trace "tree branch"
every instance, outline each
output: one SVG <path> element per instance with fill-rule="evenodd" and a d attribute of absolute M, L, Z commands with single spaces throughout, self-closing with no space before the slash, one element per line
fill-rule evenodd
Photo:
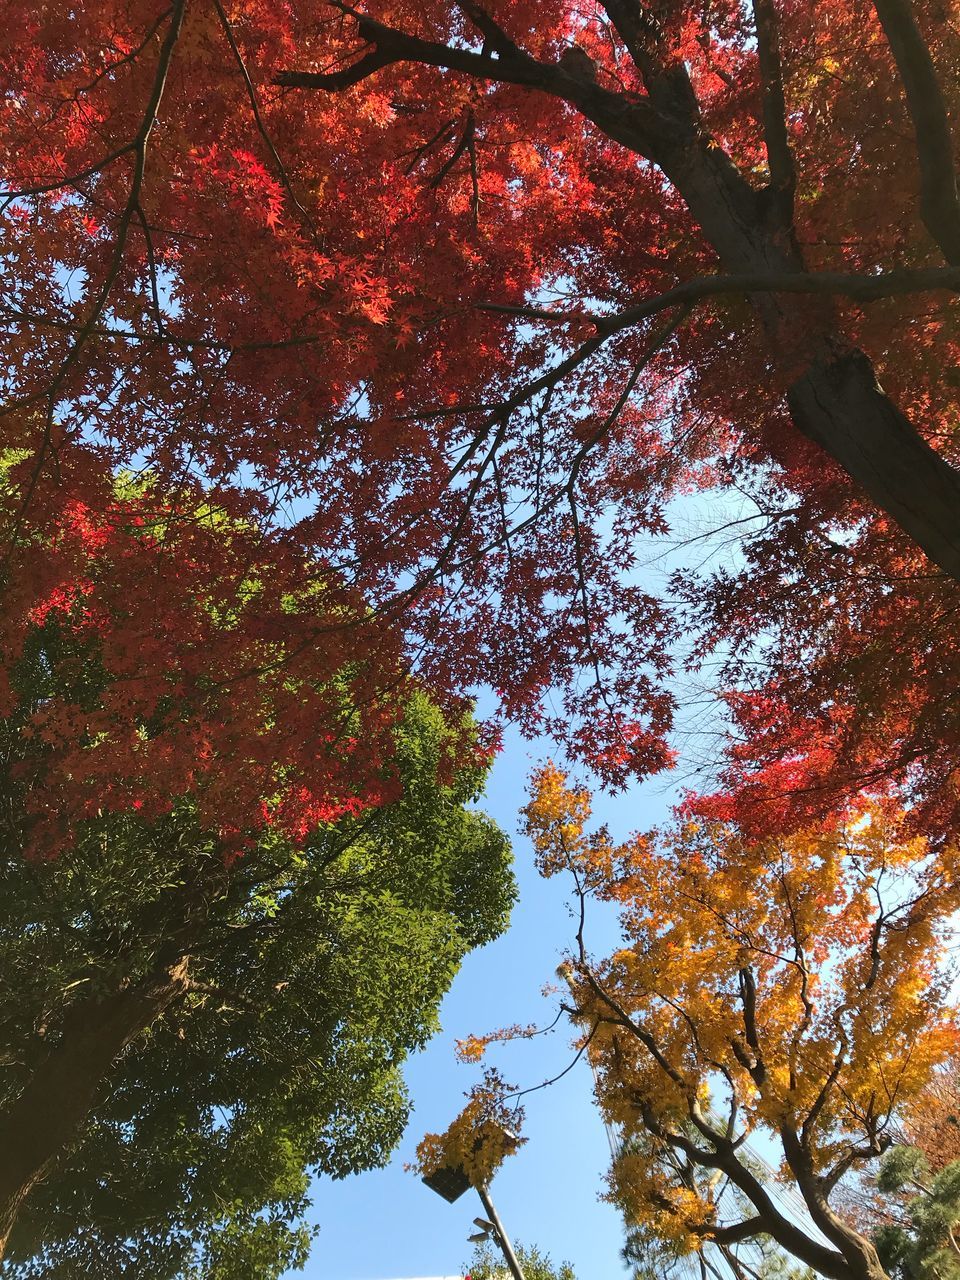
<path fill-rule="evenodd" d="M 689 133 L 694 130 L 700 115 L 699 105 L 687 69 L 681 60 L 671 58 L 664 46 L 663 30 L 650 8 L 645 8 L 635 0 L 606 0 L 603 7 L 640 73 L 651 99 Z"/>
<path fill-rule="evenodd" d="M 754 1237 L 767 1231 L 763 1218 L 757 1215 L 737 1223 L 724 1226 L 716 1226 L 705 1228 L 703 1235 L 713 1243 L 719 1245 L 731 1245 Z"/>
<path fill-rule="evenodd" d="M 792 223 L 793 203 L 796 186 L 796 174 L 793 155 L 788 138 L 779 41 L 779 24 L 774 0 L 752 0 L 757 37 L 757 49 L 761 80 L 764 135 L 770 176 L 770 186 L 776 199 L 778 212 L 785 225 Z"/>
<path fill-rule="evenodd" d="M 696 1164 L 722 1170 L 753 1205 L 763 1223 L 762 1230 L 802 1261 L 830 1280 L 849 1280 L 850 1272 L 841 1253 L 812 1239 L 802 1228 L 782 1215 L 760 1181 L 742 1164 L 729 1143 L 721 1143 L 715 1152 L 707 1152 L 685 1135 L 665 1128 L 648 1107 L 641 1107 L 645 1127 L 656 1137 L 680 1150 Z"/>
<path fill-rule="evenodd" d="M 917 157 L 920 171 L 920 206 L 923 222 L 951 265 L 960 265 L 960 201 L 958 197 L 953 144 L 948 114 L 932 57 L 914 16 L 910 0 L 875 0 L 875 8 L 902 81 L 916 136 Z"/>
<path fill-rule="evenodd" d="M 266 127 L 256 92 L 244 59 L 236 40 L 231 22 L 220 0 L 214 0 L 216 11 L 227 40 L 242 77 L 257 129 L 277 169 L 281 181 L 293 205 L 300 215 L 318 249 L 323 248 L 313 219 L 296 194 L 287 170 Z"/>
<path fill-rule="evenodd" d="M 813 1162 L 805 1137 L 803 1141 L 790 1124 L 783 1122 L 778 1129 L 785 1157 L 814 1225 L 839 1250 L 846 1262 L 845 1274 L 857 1280 L 867 1280 L 883 1272 L 873 1244 L 839 1217 L 828 1204 L 827 1189 L 814 1170 Z"/>
<path fill-rule="evenodd" d="M 493 44 L 499 56 L 492 57 L 490 40 L 480 52 L 421 39 L 362 15 L 354 14 L 361 40 L 371 48 L 350 68 L 334 72 L 280 71 L 273 83 L 290 88 L 339 91 L 352 86 L 389 65 L 407 62 L 461 72 L 478 78 L 532 88 L 572 103 L 611 137 L 659 164 L 671 143 L 680 141 L 676 121 L 646 100 L 628 101 L 621 95 L 568 73 L 562 66 L 539 61 L 502 36 Z M 479 8 L 464 6 L 475 23 L 486 17 Z"/>
<path fill-rule="evenodd" d="M 588 324 L 604 335 L 614 334 L 671 307 L 698 302 L 709 297 L 761 293 L 805 294 L 845 297 L 858 302 L 870 302 L 913 293 L 942 291 L 952 293 L 960 290 L 960 266 L 883 270 L 875 274 L 832 272 L 733 273 L 693 278 L 642 301 L 618 313 L 562 312 L 541 308 L 487 302 L 476 304 L 483 310 L 561 324 Z"/>
<path fill-rule="evenodd" d="M 756 1018 L 756 985 L 752 970 L 749 966 L 745 966 L 738 971 L 738 979 L 743 1009 L 744 1025 L 747 1044 L 752 1051 L 753 1056 L 748 1067 L 749 1072 L 757 1087 L 761 1088 L 766 1079 L 767 1074 L 762 1055 Z"/>

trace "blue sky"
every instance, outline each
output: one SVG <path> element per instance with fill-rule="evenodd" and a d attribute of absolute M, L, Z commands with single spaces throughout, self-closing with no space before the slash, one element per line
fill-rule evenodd
<path fill-rule="evenodd" d="M 325 1178 L 314 1185 L 314 1216 L 321 1229 L 304 1273 L 311 1280 L 393 1280 L 460 1275 L 473 1250 L 465 1239 L 484 1210 L 472 1191 L 451 1206 L 403 1169 L 425 1131 L 442 1132 L 463 1106 L 463 1094 L 481 1073 L 456 1063 L 455 1040 L 513 1024 L 544 1026 L 555 1016 L 558 997 L 542 995 L 575 932 L 567 884 L 538 877 L 529 844 L 519 832 L 519 813 L 532 767 L 558 750 L 548 740 L 529 742 L 510 729 L 495 764 L 482 805 L 512 837 L 520 896 L 507 934 L 467 958 L 441 1010 L 442 1031 L 405 1069 L 415 1110 L 402 1143 L 389 1168 L 335 1183 Z M 562 1080 L 525 1098 L 527 1144 L 501 1168 L 490 1190 L 507 1233 L 515 1243 L 534 1244 L 557 1262 L 570 1261 L 579 1280 L 623 1280 L 627 1275 L 619 1256 L 623 1228 L 616 1209 L 600 1200 L 609 1159 L 607 1135 L 592 1101 L 590 1069 L 583 1059 Z M 695 686 L 677 677 L 672 682 L 682 704 L 674 736 L 683 756 L 679 769 L 613 797 L 594 792 L 594 819 L 607 823 L 616 839 L 663 822 L 683 787 L 705 781 L 689 770 L 717 749 L 710 737 L 721 727 L 715 706 L 699 705 Z M 525 1088 L 556 1075 L 572 1060 L 571 1030 L 564 1020 L 551 1035 L 494 1048 L 489 1059 L 512 1083 Z M 728 501 L 703 496 L 683 498 L 671 514 L 674 538 L 681 544 L 692 536 L 700 568 L 730 556 L 723 541 L 708 533 L 741 512 Z M 685 560 L 690 549 L 667 540 L 639 549 L 649 556 L 639 571 L 652 591 L 661 589 L 669 570 Z M 614 913 L 592 903 L 585 934 L 589 949 L 601 957 L 613 949 L 619 936 Z"/>
<path fill-rule="evenodd" d="M 324 1178 L 314 1185 L 314 1215 L 321 1228 L 304 1275 L 314 1280 L 380 1280 L 457 1275 L 472 1252 L 466 1239 L 483 1207 L 472 1190 L 451 1206 L 403 1169 L 423 1132 L 443 1130 L 463 1105 L 463 1092 L 479 1077 L 479 1069 L 455 1063 L 454 1040 L 513 1023 L 545 1025 L 556 1013 L 556 997 L 542 996 L 574 931 L 565 884 L 538 878 L 528 842 L 518 834 L 518 810 L 525 801 L 526 778 L 534 764 L 549 752 L 548 744 L 529 744 L 510 731 L 494 768 L 483 807 L 513 836 L 520 898 L 509 930 L 501 939 L 467 958 L 442 1008 L 442 1031 L 405 1071 L 416 1111 L 391 1167 L 335 1183 Z M 609 1155 L 606 1133 L 592 1102 L 590 1069 L 582 1059 L 561 1082 L 525 1097 L 527 1144 L 502 1167 L 490 1190 L 508 1235 L 516 1242 L 535 1244 L 557 1262 L 569 1260 L 581 1280 L 618 1280 L 626 1274 L 619 1258 L 621 1227 L 616 1209 L 598 1200 Z M 511 1082 L 526 1087 L 558 1073 L 571 1061 L 570 1026 L 561 1024 L 551 1035 L 494 1048 L 491 1059 Z M 619 836 L 664 818 L 675 795 L 660 779 L 614 799 L 597 795 L 594 813 Z M 587 944 L 600 955 L 611 948 L 617 935 L 615 919 L 594 906 L 587 923 Z"/>

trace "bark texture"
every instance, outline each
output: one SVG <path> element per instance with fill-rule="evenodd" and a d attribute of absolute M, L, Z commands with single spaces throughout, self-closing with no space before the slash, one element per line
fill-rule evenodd
<path fill-rule="evenodd" d="M 128 1045 L 189 989 L 187 957 L 138 984 L 98 1001 L 84 1002 L 74 1007 L 65 1021 L 59 1039 L 18 1098 L 0 1118 L 0 1256 L 1 1260 L 19 1211 L 32 1188 L 45 1177 L 75 1139 L 112 1064 Z"/>

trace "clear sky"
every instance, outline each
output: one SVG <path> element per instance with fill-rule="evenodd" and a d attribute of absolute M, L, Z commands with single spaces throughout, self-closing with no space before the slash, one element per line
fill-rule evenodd
<path fill-rule="evenodd" d="M 311 1280 L 393 1280 L 461 1274 L 473 1251 L 466 1239 L 483 1208 L 472 1190 L 451 1206 L 404 1169 L 425 1131 L 442 1132 L 462 1107 L 464 1094 L 481 1070 L 456 1063 L 455 1040 L 514 1024 L 544 1026 L 556 1015 L 557 995 L 542 995 L 575 933 L 567 883 L 539 878 L 528 842 L 519 834 L 519 813 L 532 767 L 557 751 L 549 741 L 530 743 L 508 730 L 482 805 L 512 837 L 520 896 L 507 934 L 467 958 L 441 1010 L 442 1030 L 424 1052 L 409 1062 L 405 1072 L 415 1109 L 403 1141 L 389 1168 L 335 1183 L 325 1178 L 314 1185 L 314 1216 L 321 1229 L 304 1274 Z M 592 1077 L 583 1059 L 560 1082 L 525 1097 L 527 1144 L 501 1168 L 490 1190 L 505 1229 L 514 1243 L 534 1244 L 556 1262 L 570 1261 L 579 1280 L 626 1280 L 619 1253 L 623 1232 L 618 1212 L 600 1199 L 610 1155 L 606 1133 L 592 1101 Z M 673 684 L 682 708 L 673 737 L 682 754 L 681 769 L 613 798 L 595 791 L 594 814 L 618 839 L 663 822 L 683 787 L 705 781 L 696 768 L 718 727 L 716 706 L 699 698 L 696 685 L 675 676 Z M 731 558 L 723 539 L 711 532 L 742 513 L 725 499 L 684 497 L 670 514 L 674 537 L 651 544 L 639 574 L 651 590 L 661 590 L 670 571 L 687 560 L 692 546 L 699 568 Z M 564 1020 L 551 1035 L 491 1048 L 489 1061 L 512 1083 L 525 1088 L 560 1073 L 572 1060 L 571 1030 Z M 587 918 L 586 944 L 598 957 L 610 953 L 619 937 L 614 914 L 594 903 Z"/>
<path fill-rule="evenodd" d="M 472 1253 L 466 1238 L 484 1209 L 472 1190 L 451 1206 L 403 1169 L 424 1131 L 442 1131 L 463 1105 L 463 1093 L 480 1075 L 479 1069 L 455 1063 L 454 1040 L 514 1023 L 545 1025 L 556 1013 L 557 996 L 543 997 L 542 987 L 555 981 L 555 970 L 576 929 L 567 905 L 567 886 L 558 880 L 545 882 L 536 874 L 528 841 L 518 834 L 518 810 L 525 801 L 526 780 L 532 766 L 550 751 L 547 744 L 529 744 L 510 732 L 494 768 L 483 807 L 513 836 L 520 898 L 509 930 L 501 939 L 467 958 L 442 1008 L 442 1032 L 406 1068 L 415 1110 L 401 1147 L 388 1169 L 359 1175 L 337 1184 L 324 1178 L 314 1185 L 314 1213 L 321 1230 L 304 1274 L 312 1280 L 385 1280 L 400 1277 L 435 1277 L 459 1274 Z M 592 1102 L 590 1069 L 582 1059 L 564 1079 L 525 1098 L 527 1144 L 502 1167 L 490 1190 L 508 1236 L 515 1242 L 535 1244 L 557 1261 L 570 1261 L 580 1280 L 620 1280 L 626 1274 L 619 1257 L 622 1229 L 617 1211 L 599 1200 L 609 1156 L 606 1133 Z M 525 1087 L 557 1074 L 571 1061 L 571 1030 L 564 1020 L 552 1034 L 491 1049 L 491 1059 L 511 1082 Z M 593 810 L 619 837 L 662 820 L 674 798 L 662 781 L 657 780 L 614 800 L 598 795 Z M 611 949 L 617 935 L 614 918 L 595 905 L 587 921 L 587 945 L 600 956 Z"/>

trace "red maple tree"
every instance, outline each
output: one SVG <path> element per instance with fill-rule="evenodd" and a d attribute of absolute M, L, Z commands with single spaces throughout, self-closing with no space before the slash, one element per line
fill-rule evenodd
<path fill-rule="evenodd" d="M 4 448 L 19 460 L 7 531 L 14 619 L 37 604 L 17 584 L 28 535 L 90 505 L 96 529 L 111 521 L 108 477 L 120 467 L 144 469 L 160 492 L 200 479 L 233 520 L 262 537 L 274 601 L 305 572 L 354 601 L 342 643 L 363 657 L 403 631 L 403 664 L 450 692 L 490 681 L 510 716 L 566 735 L 575 749 L 616 780 L 670 762 L 669 646 L 681 627 L 675 607 L 637 584 L 637 545 L 666 528 L 671 498 L 700 486 L 749 496 L 740 571 L 676 583 L 709 647 L 730 655 L 726 684 L 739 733 L 718 809 L 782 824 L 834 806 L 863 784 L 908 783 L 943 830 L 957 822 L 954 616 L 960 572 L 960 475 L 955 468 L 956 346 L 951 300 L 960 282 L 960 216 L 953 153 L 960 33 L 940 0 L 843 0 L 529 2 L 340 0 L 82 0 L 74 5 L 17 6 L 0 34 L 0 151 L 3 167 Z M 224 685 L 236 691 L 248 666 L 244 655 L 209 652 Z M 121 599 L 142 569 L 138 555 L 116 558 L 108 588 Z M 171 736 L 170 753 L 186 770 L 197 741 Z M 137 593 L 125 629 L 152 633 Z M 160 598 L 175 617 L 185 596 L 168 580 Z M 80 478 L 96 472 L 101 505 L 87 503 Z M 106 787 L 131 773 L 121 747 Z M 556 715 L 541 703 L 548 686 L 564 690 Z M 98 610 L 105 577 L 87 599 Z"/>
<path fill-rule="evenodd" d="M 70 845 L 79 822 L 106 812 L 137 810 L 145 820 L 170 811 L 175 796 L 192 795 L 203 823 L 216 831 L 231 857 L 270 824 L 298 839 L 315 826 L 384 801 L 395 791 L 389 759 L 400 701 L 406 694 L 399 643 L 374 625 L 363 599 L 290 549 L 211 503 L 194 483 L 166 491 L 150 481 L 107 477 L 89 467 L 89 452 L 60 440 L 56 446 L 59 505 L 43 507 L 46 527 L 38 529 L 25 517 L 6 560 L 8 578 L 0 644 L 10 660 L 1 675 L 0 714 L 22 724 L 24 758 L 14 765 L 13 784 L 25 794 L 25 851 L 32 856 L 55 856 Z M 2 511 L 10 520 L 35 459 L 30 454 L 8 469 Z M 40 654 L 48 686 L 19 680 L 21 663 Z"/>

